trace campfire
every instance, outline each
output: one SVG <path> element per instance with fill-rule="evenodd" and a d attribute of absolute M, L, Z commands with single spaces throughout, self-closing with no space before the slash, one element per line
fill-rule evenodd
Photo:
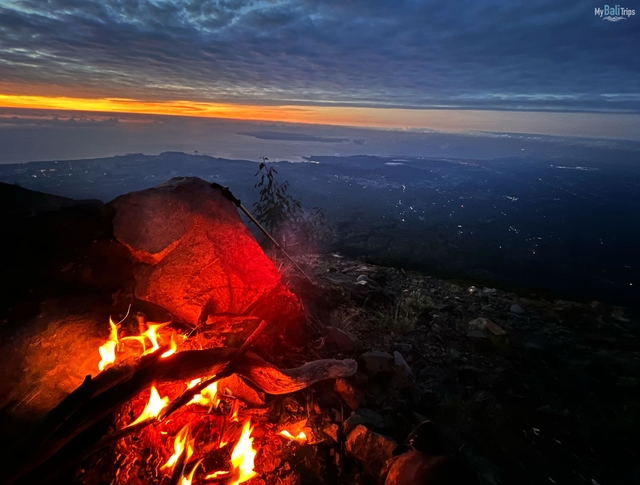
<path fill-rule="evenodd" d="M 257 354 L 269 355 L 275 341 L 300 324 L 301 310 L 297 298 L 284 286 L 277 271 L 242 224 L 234 207 L 203 181 L 183 178 L 174 184 L 132 194 L 115 202 L 114 235 L 137 263 L 135 299 L 162 307 L 171 318 L 165 321 L 151 321 L 133 305 L 122 318 L 111 318 L 104 324 L 104 342 L 95 349 L 95 367 L 82 383 L 44 416 L 12 450 L 7 483 L 55 483 L 72 472 L 84 483 L 108 483 L 209 484 L 235 485 L 262 479 L 276 469 L 282 457 L 305 445 L 321 442 L 325 436 L 311 424 L 309 408 L 287 410 L 274 420 L 265 395 L 286 395 L 306 388 L 322 380 L 353 376 L 358 368 L 354 360 L 319 359 L 283 370 Z M 194 204 L 191 225 L 185 223 L 184 206 Z M 165 208 L 179 206 L 179 214 L 172 216 Z M 161 216 L 152 215 L 152 210 L 162 210 Z M 158 193 L 164 201 L 157 205 Z"/>
<path fill-rule="evenodd" d="M 305 388 L 323 379 L 351 376 L 356 372 L 356 363 L 350 360 L 316 360 L 298 368 L 283 370 L 270 364 L 248 350 L 267 325 L 263 320 L 239 349 L 212 346 L 200 332 L 181 332 L 168 322 L 146 322 L 138 315 L 138 334 L 132 335 L 125 330 L 126 319 L 119 322 L 109 321 L 108 338 L 95 352 L 100 358 L 93 375 L 46 416 L 25 441 L 21 464 L 10 483 L 29 483 L 35 477 L 46 481 L 55 479 L 57 473 L 68 466 L 78 464 L 111 449 L 117 456 L 146 449 L 149 455 L 138 458 L 156 466 L 153 478 L 156 483 L 182 484 L 215 483 L 234 485 L 247 482 L 261 473 L 261 461 L 270 457 L 260 455 L 261 449 L 274 449 L 273 442 L 278 441 L 281 447 L 299 446 L 313 440 L 312 430 L 302 420 L 285 429 L 268 421 L 266 409 L 248 408 L 241 398 L 242 393 L 255 392 L 254 387 L 270 394 L 286 394 Z M 89 446 L 78 449 L 77 443 L 108 414 L 117 412 L 116 427 Z M 133 468 L 114 470 L 116 483 L 133 483 Z"/>

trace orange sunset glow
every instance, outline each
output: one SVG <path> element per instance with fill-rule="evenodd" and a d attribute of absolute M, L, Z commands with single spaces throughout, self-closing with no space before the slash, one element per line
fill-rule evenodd
<path fill-rule="evenodd" d="M 269 106 L 248 105 L 181 100 L 169 101 L 150 101 L 122 98 L 91 98 L 53 97 L 33 95 L 24 95 L 0 94 L 0 108 L 16 108 L 115 113 L 180 116 L 204 118 L 221 118 L 239 120 L 274 121 L 298 123 L 317 123 L 333 125 L 389 127 L 404 126 L 401 120 L 396 119 L 393 112 L 401 112 L 406 110 L 385 110 L 374 108 L 281 105 Z"/>

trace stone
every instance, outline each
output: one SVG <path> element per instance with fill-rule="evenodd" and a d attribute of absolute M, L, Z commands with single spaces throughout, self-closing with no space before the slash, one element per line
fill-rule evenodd
<path fill-rule="evenodd" d="M 337 424 L 333 423 L 328 423 L 330 424 L 325 425 L 322 431 L 327 436 L 337 443 L 338 441 L 339 426 Z"/>
<path fill-rule="evenodd" d="M 483 317 L 479 317 L 477 318 L 469 321 L 469 327 L 480 330 L 484 330 L 486 327 L 486 323 L 490 320 L 488 319 Z"/>
<path fill-rule="evenodd" d="M 397 373 L 406 378 L 412 376 L 413 374 L 412 370 L 400 352 L 394 351 L 393 356 L 394 354 L 394 367 Z"/>
<path fill-rule="evenodd" d="M 411 450 L 389 460 L 381 473 L 384 480 L 384 485 L 424 485 L 440 483 L 447 483 L 441 481 L 445 473 L 446 456 L 433 456 L 427 455 L 415 450 Z"/>
<path fill-rule="evenodd" d="M 498 292 L 497 291 L 495 288 L 484 287 L 482 291 L 483 294 L 486 295 L 494 295 Z"/>
<path fill-rule="evenodd" d="M 404 354 L 408 354 L 412 352 L 413 350 L 413 345 L 408 343 L 396 342 L 394 342 L 394 349 L 399 351 L 403 353 Z"/>
<path fill-rule="evenodd" d="M 364 424 L 376 428 L 385 428 L 385 419 L 379 413 L 367 408 L 360 408 L 357 412 L 353 412 L 343 423 L 343 430 L 346 436 L 357 426 Z"/>
<path fill-rule="evenodd" d="M 108 205 L 114 211 L 113 234 L 129 251 L 133 260 L 137 263 L 135 294 L 137 298 L 163 307 L 178 319 L 196 325 L 202 315 L 210 319 L 218 314 L 259 317 L 279 332 L 300 322 L 302 317 L 299 301 L 282 282 L 277 269 L 242 222 L 235 205 L 207 182 L 195 177 L 178 177 L 158 186 L 118 197 Z"/>
<path fill-rule="evenodd" d="M 357 284 L 364 285 L 368 285 L 376 287 L 380 286 L 379 284 L 366 275 L 362 274 L 357 277 L 356 282 Z"/>
<path fill-rule="evenodd" d="M 327 339 L 327 343 L 339 350 L 345 351 L 349 351 L 354 349 L 355 345 L 354 339 L 341 329 L 331 326 L 325 327 L 325 332 Z"/>
<path fill-rule="evenodd" d="M 483 317 L 479 317 L 469 322 L 469 327 L 474 328 L 479 330 L 488 331 L 494 335 L 498 336 L 506 334 L 506 331 L 496 324 L 489 319 Z"/>
<path fill-rule="evenodd" d="M 334 383 L 334 390 L 352 411 L 356 411 L 359 407 L 365 403 L 365 395 L 361 390 L 354 386 L 344 379 L 336 379 Z"/>
<path fill-rule="evenodd" d="M 348 434 L 345 445 L 346 452 L 351 456 L 362 463 L 363 471 L 368 475 L 377 481 L 385 464 L 392 456 L 396 443 L 392 438 L 373 432 L 362 425 L 358 425 Z"/>
<path fill-rule="evenodd" d="M 371 376 L 375 375 L 381 372 L 387 372 L 392 370 L 392 366 L 394 362 L 394 356 L 386 352 L 373 350 L 365 353 L 360 356 L 360 360 L 363 362 L 366 373 Z"/>
<path fill-rule="evenodd" d="M 476 341 L 483 341 L 488 339 L 487 335 L 482 331 L 478 330 L 472 330 L 468 332 L 467 332 L 466 336 L 470 339 Z"/>
<path fill-rule="evenodd" d="M 486 330 L 490 331 L 493 335 L 499 336 L 504 335 L 507 333 L 504 329 L 490 320 L 489 320 L 486 325 Z"/>
<path fill-rule="evenodd" d="M 480 290 L 475 286 L 470 286 L 467 291 L 468 291 L 469 294 L 476 294 L 480 292 Z"/>
<path fill-rule="evenodd" d="M 524 314 L 525 312 L 525 311 L 521 305 L 517 304 L 513 304 L 510 308 L 510 312 L 516 314 Z"/>

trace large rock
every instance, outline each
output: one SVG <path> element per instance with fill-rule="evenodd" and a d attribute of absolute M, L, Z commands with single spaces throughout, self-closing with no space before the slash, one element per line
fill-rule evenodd
<path fill-rule="evenodd" d="M 388 437 L 371 431 L 362 425 L 358 425 L 348 434 L 345 445 L 346 452 L 350 455 L 357 459 L 362 463 L 364 472 L 377 480 L 380 476 L 382 470 L 386 463 L 392 456 L 396 443 L 394 440 Z"/>
<path fill-rule="evenodd" d="M 115 210 L 113 225 L 114 237 L 128 248 L 134 260 L 140 263 L 135 273 L 137 298 L 162 306 L 180 319 L 195 325 L 206 306 L 210 318 L 220 314 L 257 316 L 282 329 L 299 321 L 301 312 L 298 300 L 284 285 L 277 270 L 240 219 L 237 209 L 220 191 L 201 179 L 190 177 L 173 179 L 156 187 L 118 197 L 110 204 Z"/>

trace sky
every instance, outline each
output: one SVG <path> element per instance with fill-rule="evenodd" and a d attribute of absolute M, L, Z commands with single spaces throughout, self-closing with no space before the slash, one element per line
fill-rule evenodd
<path fill-rule="evenodd" d="M 396 130 L 505 131 L 633 140 L 640 140 L 640 0 L 620 5 L 638 13 L 616 22 L 606 21 L 593 12 L 604 5 L 592 0 L 533 1 L 481 0 L 439 1 L 395 0 L 0 0 L 0 114 L 7 119 L 32 115 L 34 109 L 50 112 L 116 113 L 252 120 L 384 128 Z"/>

